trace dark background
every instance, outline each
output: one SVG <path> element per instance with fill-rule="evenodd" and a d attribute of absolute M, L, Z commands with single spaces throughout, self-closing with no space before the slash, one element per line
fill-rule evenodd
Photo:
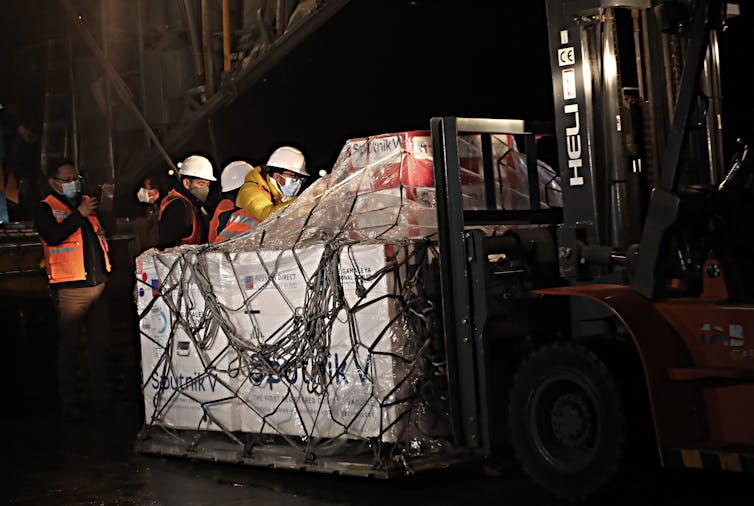
<path fill-rule="evenodd" d="M 538 119 L 552 118 L 552 95 L 547 44 L 547 29 L 543 2 L 389 2 L 357 2 L 348 6 L 306 45 L 293 53 L 283 65 L 218 115 L 215 120 L 221 151 L 230 154 L 249 145 L 271 147 L 283 142 L 299 143 L 309 154 L 313 167 L 329 169 L 347 139 L 396 131 L 428 129 L 430 117 L 446 115 Z"/>
<path fill-rule="evenodd" d="M 212 151 L 206 121 L 185 138 L 184 145 L 170 153 L 176 162 L 197 151 L 213 157 L 217 170 L 233 159 L 244 158 L 255 164 L 264 163 L 273 149 L 282 144 L 296 145 L 306 153 L 311 171 L 330 170 L 342 146 L 350 138 L 400 131 L 428 129 L 430 117 L 447 115 L 551 120 L 554 116 L 544 1 L 495 1 L 405 0 L 367 1 L 351 1 L 313 35 L 298 46 L 260 80 L 240 92 L 235 101 L 212 116 L 217 150 Z M 35 132 L 40 133 L 44 86 L 44 42 L 49 36 L 63 34 L 66 21 L 56 0 L 3 0 L 0 4 L 0 103 L 17 103 L 19 119 Z M 733 18 L 730 29 L 721 34 L 726 158 L 731 158 L 736 137 L 751 139 L 754 105 L 749 78 L 754 29 Z M 38 146 L 21 146 L 20 155 L 32 171 L 38 169 Z M 136 205 L 134 197 L 137 187 L 129 188 L 118 215 L 128 214 Z M 554 145 L 543 144 L 539 156 L 556 168 Z M 741 10 L 751 10 L 751 1 L 742 3 Z"/>
<path fill-rule="evenodd" d="M 213 117 L 220 167 L 238 156 L 261 164 L 275 147 L 286 142 L 298 146 L 307 154 L 312 169 L 330 169 L 344 142 L 350 138 L 406 130 L 428 129 L 430 117 L 444 115 L 546 119 L 552 117 L 552 96 L 548 58 L 544 2 L 387 1 L 376 2 L 356 1 L 349 4 L 263 78 Z M 50 15 L 59 8 L 53 0 L 3 0 L 0 4 L 0 98 L 0 103 L 19 103 L 24 122 L 35 131 L 40 132 L 44 87 L 44 42 L 48 36 L 63 33 L 65 17 Z M 193 152 L 211 152 L 206 128 L 198 128 L 182 148 L 171 154 L 176 161 Z"/>

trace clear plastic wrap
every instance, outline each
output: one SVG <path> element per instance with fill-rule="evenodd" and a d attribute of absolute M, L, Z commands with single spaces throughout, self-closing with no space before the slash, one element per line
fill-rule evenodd
<path fill-rule="evenodd" d="M 436 205 L 431 140 L 428 132 L 403 132 L 350 140 L 344 145 L 330 174 L 317 180 L 299 196 L 294 203 L 271 216 L 250 233 L 218 247 L 223 251 L 261 247 L 279 249 L 290 248 L 302 241 L 339 239 L 358 240 L 379 239 L 389 241 L 433 236 L 437 229 Z M 508 135 L 492 135 L 496 200 L 500 209 L 529 209 L 529 190 L 525 156 L 517 151 L 513 137 Z M 485 209 L 481 140 L 481 135 L 470 134 L 459 137 L 459 155 L 464 209 Z M 541 207 L 562 206 L 558 175 L 544 162 L 538 161 Z"/>

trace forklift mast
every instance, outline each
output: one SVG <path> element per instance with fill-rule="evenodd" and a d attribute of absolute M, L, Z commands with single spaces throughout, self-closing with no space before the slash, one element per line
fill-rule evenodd
<path fill-rule="evenodd" d="M 623 282 L 609 266 L 589 264 L 588 251 L 597 248 L 634 254 L 640 242 L 644 252 L 660 242 L 652 223 L 660 215 L 648 211 L 650 198 L 660 207 L 655 187 L 677 192 L 677 185 L 715 185 L 722 179 L 723 163 L 718 50 L 716 34 L 709 28 L 719 26 L 720 3 L 651 2 L 647 0 L 625 0 L 573 1 L 549 0 L 547 6 L 556 129 L 564 206 L 564 223 L 558 234 L 562 275 L 571 281 L 596 280 Z M 645 272 L 654 270 L 642 264 L 637 289 L 647 283 Z M 680 163 L 685 166 L 682 178 L 677 171 Z M 648 296 L 652 291 L 644 287 L 639 290 Z M 651 221 L 644 226 L 647 215 Z"/>

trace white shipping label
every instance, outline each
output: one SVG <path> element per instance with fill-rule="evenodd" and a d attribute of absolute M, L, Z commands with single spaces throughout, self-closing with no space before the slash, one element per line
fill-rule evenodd
<path fill-rule="evenodd" d="M 563 94 L 565 100 L 571 100 L 576 98 L 576 89 L 575 72 L 573 68 L 562 70 Z"/>
<path fill-rule="evenodd" d="M 354 141 L 350 143 L 351 165 L 353 171 L 368 166 L 387 163 L 400 163 L 402 155 L 402 134 L 388 136 L 371 138 L 367 140 Z"/>
<path fill-rule="evenodd" d="M 415 136 L 412 138 L 413 150 L 413 154 L 418 157 L 424 157 L 431 158 L 432 152 L 431 136 Z"/>

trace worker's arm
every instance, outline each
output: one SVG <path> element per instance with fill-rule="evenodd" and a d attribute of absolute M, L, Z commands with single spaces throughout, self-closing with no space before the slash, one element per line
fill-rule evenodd
<path fill-rule="evenodd" d="M 246 182 L 239 191 L 236 201 L 237 206 L 244 209 L 261 222 L 271 215 L 274 212 L 291 204 L 296 199 L 292 199 L 286 202 L 274 204 L 267 192 L 260 188 L 259 184 L 252 182 Z"/>
<path fill-rule="evenodd" d="M 185 205 L 182 199 L 175 199 L 167 205 L 158 223 L 158 234 L 157 247 L 160 249 L 177 246 L 184 237 L 188 237 L 192 233 L 193 223 L 186 218 L 192 215 L 186 212 Z"/>
<path fill-rule="evenodd" d="M 40 202 L 35 210 L 33 219 L 35 227 L 42 239 L 51 246 L 56 246 L 60 244 L 77 230 L 83 226 L 86 220 L 78 210 L 74 211 L 59 224 L 53 215 L 52 210 L 48 204 L 44 202 Z"/>

